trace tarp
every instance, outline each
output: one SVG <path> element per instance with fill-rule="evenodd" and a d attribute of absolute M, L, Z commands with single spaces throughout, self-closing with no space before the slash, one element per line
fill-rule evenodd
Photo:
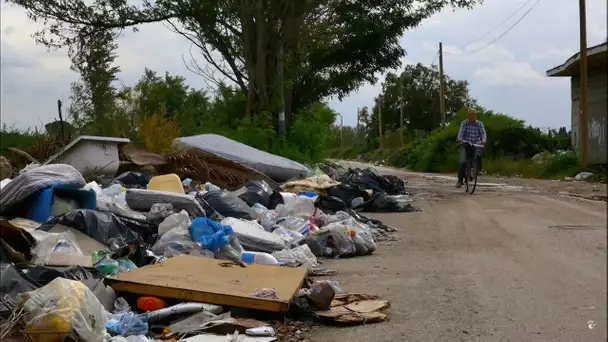
<path fill-rule="evenodd" d="M 298 178 L 307 174 L 309 170 L 306 166 L 286 158 L 268 153 L 219 135 L 211 134 L 203 134 L 194 136 L 177 138 L 173 142 L 173 149 L 178 150 L 185 148 L 192 148 L 223 157 L 237 163 L 242 164 L 265 174 L 269 177 L 277 181 L 286 181 L 293 178 Z"/>

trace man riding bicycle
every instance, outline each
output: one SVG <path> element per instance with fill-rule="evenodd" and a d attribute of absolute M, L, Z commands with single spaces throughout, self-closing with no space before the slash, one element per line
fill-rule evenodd
<path fill-rule="evenodd" d="M 469 114 L 469 118 L 461 123 L 457 138 L 457 142 L 460 143 L 459 152 L 459 159 L 460 165 L 458 175 L 458 181 L 456 186 L 459 188 L 463 185 L 463 181 L 465 176 L 465 170 L 467 162 L 467 151 L 473 147 L 475 150 L 475 155 L 478 159 L 478 174 L 481 174 L 481 168 L 482 164 L 481 155 L 482 150 L 470 145 L 483 145 L 486 143 L 487 137 L 484 125 L 481 121 L 477 120 L 476 112 L 470 110 Z"/>

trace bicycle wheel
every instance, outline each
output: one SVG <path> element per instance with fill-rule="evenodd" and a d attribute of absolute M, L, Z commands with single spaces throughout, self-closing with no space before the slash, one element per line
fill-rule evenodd
<path fill-rule="evenodd" d="M 478 178 L 477 171 L 477 165 L 476 161 L 473 160 L 470 165 L 469 174 L 471 175 L 472 179 L 472 183 L 470 187 L 470 192 L 468 192 L 472 195 L 475 192 Z"/>

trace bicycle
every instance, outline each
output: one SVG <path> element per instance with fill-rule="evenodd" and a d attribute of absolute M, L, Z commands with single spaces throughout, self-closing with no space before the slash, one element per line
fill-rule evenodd
<path fill-rule="evenodd" d="M 465 192 L 472 194 L 475 192 L 477 184 L 478 176 L 478 156 L 477 151 L 482 149 L 484 145 L 473 144 L 469 142 L 464 142 L 458 145 L 465 145 L 466 151 L 466 159 L 464 183 L 465 187 Z"/>

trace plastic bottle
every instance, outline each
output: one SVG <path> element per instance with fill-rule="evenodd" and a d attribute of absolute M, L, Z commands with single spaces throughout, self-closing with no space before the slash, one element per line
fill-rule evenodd
<path fill-rule="evenodd" d="M 240 261 L 249 264 L 273 265 L 279 265 L 279 262 L 271 254 L 259 252 L 251 252 L 247 251 L 242 253 L 241 252 Z"/>

